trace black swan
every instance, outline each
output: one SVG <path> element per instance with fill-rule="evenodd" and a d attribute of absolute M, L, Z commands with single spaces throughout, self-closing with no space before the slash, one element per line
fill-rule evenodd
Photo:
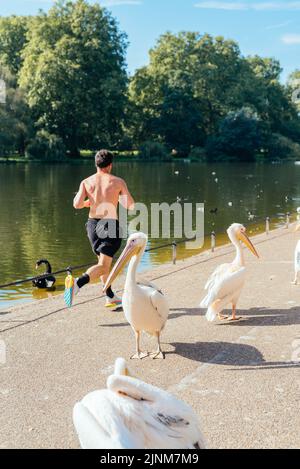
<path fill-rule="evenodd" d="M 48 288 L 52 288 L 56 281 L 56 278 L 52 275 L 48 275 L 45 277 L 37 278 L 32 282 L 35 287 L 42 289 Z M 51 274 L 52 270 L 51 266 L 48 260 L 44 259 L 41 259 L 36 262 L 36 268 L 37 270 L 40 265 L 44 264 L 46 265 L 46 269 L 45 274 Z"/>

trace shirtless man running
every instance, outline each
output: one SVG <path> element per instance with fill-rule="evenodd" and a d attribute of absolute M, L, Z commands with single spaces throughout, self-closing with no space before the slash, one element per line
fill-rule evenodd
<path fill-rule="evenodd" d="M 82 181 L 80 185 L 79 191 L 75 197 L 73 204 L 75 209 L 90 208 L 89 216 L 86 226 L 87 233 L 93 252 L 98 256 L 98 264 L 87 270 L 85 274 L 75 280 L 75 282 L 71 297 L 71 304 L 74 296 L 79 292 L 82 287 L 90 282 L 100 278 L 104 286 L 108 277 L 112 262 L 114 256 L 121 246 L 122 238 L 120 231 L 117 210 L 119 202 L 128 210 L 134 210 L 134 201 L 130 193 L 124 180 L 111 174 L 113 158 L 113 154 L 106 150 L 100 150 L 95 157 L 95 161 L 97 173 Z M 116 296 L 110 288 L 106 292 L 106 307 L 113 307 L 121 304 L 121 299 Z"/>

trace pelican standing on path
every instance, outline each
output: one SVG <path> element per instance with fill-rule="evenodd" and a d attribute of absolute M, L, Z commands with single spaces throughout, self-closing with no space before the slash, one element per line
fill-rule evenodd
<path fill-rule="evenodd" d="M 298 284 L 298 280 L 300 269 L 300 239 L 297 243 L 295 250 L 294 261 L 294 265 L 295 275 L 294 280 L 292 283 L 293 285 L 297 285 Z M 299 231 L 300 229 L 300 223 L 298 223 L 295 228 L 295 232 Z"/>
<path fill-rule="evenodd" d="M 235 247 L 236 251 L 236 256 L 234 260 L 231 264 L 224 264 L 219 266 L 210 277 L 205 287 L 207 294 L 199 306 L 207 309 L 206 317 L 208 321 L 214 321 L 217 315 L 219 319 L 227 319 L 230 321 L 235 321 L 241 319 L 236 317 L 236 306 L 246 279 L 246 270 L 243 250 L 240 241 L 244 243 L 256 257 L 259 257 L 258 253 L 250 240 L 246 234 L 246 229 L 242 224 L 234 223 L 228 228 L 227 233 L 230 240 Z M 220 314 L 226 306 L 231 303 L 232 305 L 232 316 L 228 318 Z"/>
<path fill-rule="evenodd" d="M 142 352 L 140 349 L 140 335 L 143 330 L 151 335 L 156 336 L 158 345 L 157 350 L 151 354 L 153 358 L 164 358 L 161 348 L 160 341 L 160 335 L 165 326 L 169 312 L 169 307 L 167 301 L 161 291 L 154 285 L 150 283 L 147 284 L 137 283 L 136 278 L 137 267 L 144 252 L 146 247 L 148 238 L 144 233 L 139 232 L 130 236 L 128 240 L 125 248 L 110 274 L 104 287 L 104 292 L 110 286 L 126 265 L 130 261 L 126 277 L 125 285 L 122 300 L 122 304 L 125 316 L 134 331 L 136 339 L 136 353 L 130 358 L 135 359 L 141 359 L 148 356 L 148 352 Z"/>
<path fill-rule="evenodd" d="M 172 395 L 160 389 L 131 376 L 124 359 L 118 358 L 115 364 L 114 374 L 108 377 L 106 389 L 95 391 L 90 393 L 74 406 L 73 415 L 73 420 L 80 442 L 81 448 L 87 449 L 205 449 L 205 441 L 201 431 L 199 421 L 192 408 Z"/>

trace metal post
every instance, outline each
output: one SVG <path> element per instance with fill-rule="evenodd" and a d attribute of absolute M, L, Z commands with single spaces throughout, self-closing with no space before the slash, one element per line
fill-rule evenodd
<path fill-rule="evenodd" d="M 174 241 L 172 244 L 172 257 L 173 265 L 176 265 L 177 255 L 177 243 Z"/>
<path fill-rule="evenodd" d="M 216 245 L 216 233 L 213 231 L 211 234 L 211 252 L 214 252 Z"/>
<path fill-rule="evenodd" d="M 270 229 L 270 219 L 268 216 L 266 219 L 266 235 L 269 235 Z"/>
<path fill-rule="evenodd" d="M 290 224 L 290 213 L 288 212 L 286 216 L 286 229 L 288 229 Z"/>

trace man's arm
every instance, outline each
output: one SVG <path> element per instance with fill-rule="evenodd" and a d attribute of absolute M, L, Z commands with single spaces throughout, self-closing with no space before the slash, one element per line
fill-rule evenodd
<path fill-rule="evenodd" d="M 134 210 L 135 204 L 135 202 L 132 196 L 129 191 L 126 183 L 122 179 L 121 184 L 121 188 L 120 195 L 119 199 L 122 206 L 128 210 Z"/>
<path fill-rule="evenodd" d="M 77 209 L 81 209 L 85 208 L 85 200 L 87 196 L 87 193 L 84 182 L 83 180 L 80 185 L 79 190 L 74 199 L 73 204 L 74 208 Z"/>

